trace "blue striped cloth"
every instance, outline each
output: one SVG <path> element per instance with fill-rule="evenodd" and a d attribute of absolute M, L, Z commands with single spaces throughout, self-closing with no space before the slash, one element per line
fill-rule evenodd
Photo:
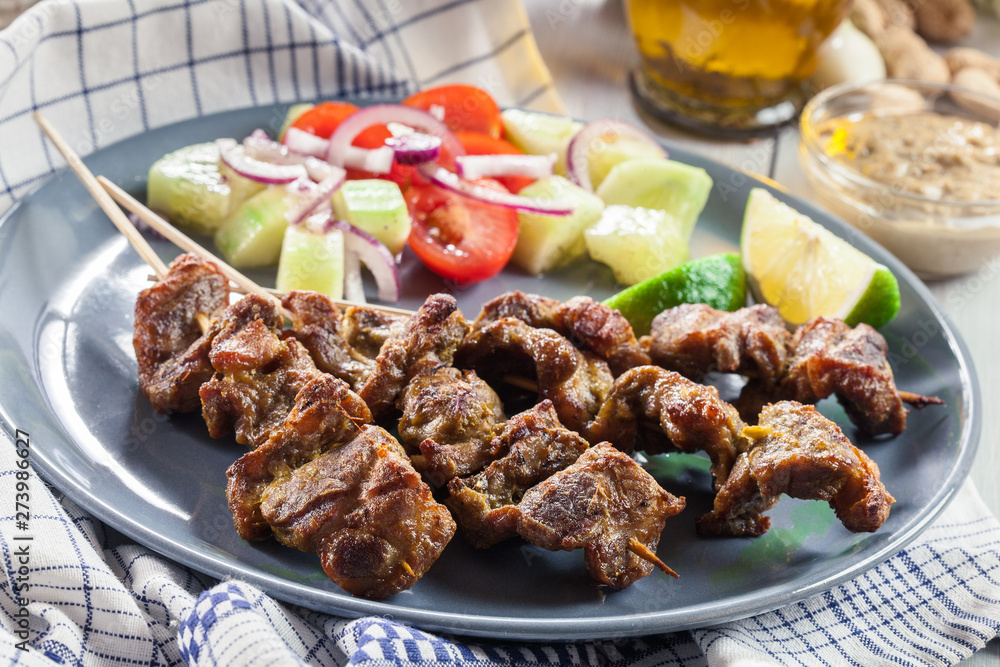
<path fill-rule="evenodd" d="M 11 663 L 31 665 L 301 665 L 756 665 L 949 665 L 967 657 L 1000 632 L 1000 526 L 968 484 L 942 518 L 907 549 L 852 582 L 772 613 L 714 627 L 642 638 L 546 645 L 466 643 L 400 625 L 381 617 L 346 620 L 282 604 L 243 582 L 214 580 L 163 558 L 100 524 L 29 471 L 20 470 L 13 444 L 0 435 L 0 499 L 15 498 L 19 481 L 31 487 L 33 542 L 29 566 L 20 564 L 16 519 L 8 504 L 0 512 L 3 572 L 0 582 L 0 656 Z M 518 0 L 44 0 L 0 33 L 0 212 L 63 164 L 31 121 L 30 112 L 40 108 L 81 154 L 172 121 L 232 108 L 335 96 L 398 95 L 435 83 L 466 81 L 487 89 L 502 102 L 559 111 L 560 105 Z M 19 606 L 15 586 L 22 574 L 31 578 L 30 605 Z"/>

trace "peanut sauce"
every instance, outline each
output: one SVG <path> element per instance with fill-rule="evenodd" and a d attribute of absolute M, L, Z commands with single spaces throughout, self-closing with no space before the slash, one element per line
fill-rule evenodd
<path fill-rule="evenodd" d="M 868 114 L 860 117 L 840 118 L 830 122 L 821 133 L 827 154 L 868 178 L 887 185 L 894 190 L 918 195 L 936 200 L 970 202 L 1000 199 L 1000 131 L 992 125 L 959 117 L 930 112 L 899 115 Z"/>

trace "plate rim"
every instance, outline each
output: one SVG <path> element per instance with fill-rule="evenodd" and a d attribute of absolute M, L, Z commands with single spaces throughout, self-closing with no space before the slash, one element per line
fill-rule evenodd
<path fill-rule="evenodd" d="M 384 615 L 427 630 L 451 633 L 469 637 L 533 642 L 628 637 L 690 629 L 745 618 L 786 606 L 859 576 L 898 553 L 920 535 L 946 508 L 967 478 L 979 447 L 982 425 L 981 390 L 971 354 L 953 322 L 924 283 L 896 257 L 838 216 L 795 194 L 768 177 L 731 166 L 658 138 L 659 143 L 680 161 L 697 166 L 709 165 L 726 173 L 738 173 L 822 224 L 847 240 L 872 255 L 871 250 L 914 292 L 942 325 L 942 330 L 957 362 L 965 408 L 958 455 L 947 477 L 919 516 L 902 527 L 891 539 L 847 568 L 830 574 L 805 576 L 801 584 L 763 597 L 759 591 L 736 596 L 691 610 L 646 611 L 602 617 L 570 618 L 533 618 L 444 612 L 377 602 L 315 588 L 245 564 L 224 562 L 214 554 L 164 538 L 153 529 L 131 520 L 125 512 L 106 503 L 63 472 L 57 462 L 33 447 L 31 464 L 36 471 L 71 500 L 103 522 L 151 550 L 196 571 L 223 580 L 236 575 L 278 599 L 333 614 L 355 616 Z M 295 103 L 279 103 L 230 109 L 174 122 L 154 129 L 159 132 L 181 125 L 240 113 L 272 111 Z M 64 167 L 43 179 L 18 199 L 0 218 L 0 232 L 31 198 L 68 170 Z M 142 135 L 134 135 L 107 145 L 84 158 L 85 164 L 117 149 Z M 13 440 L 14 429 L 11 417 L 0 402 L 0 425 Z M 62 434 L 72 440 L 59 423 L 47 400 L 46 407 Z M 385 100 L 340 98 L 366 104 Z"/>

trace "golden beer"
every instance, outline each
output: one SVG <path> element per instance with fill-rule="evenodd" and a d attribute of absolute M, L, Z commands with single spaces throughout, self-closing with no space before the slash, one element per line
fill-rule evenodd
<path fill-rule="evenodd" d="M 849 0 L 626 0 L 627 11 L 642 62 L 633 82 L 640 99 L 666 116 L 678 115 L 689 124 L 720 127 L 739 131 L 777 124 L 794 117 L 802 101 L 801 82 L 814 70 L 816 48 L 838 25 L 847 11 Z"/>

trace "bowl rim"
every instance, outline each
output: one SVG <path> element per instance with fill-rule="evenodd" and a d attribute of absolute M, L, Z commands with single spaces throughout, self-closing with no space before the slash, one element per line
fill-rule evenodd
<path fill-rule="evenodd" d="M 1000 199 L 964 200 L 933 198 L 901 190 L 866 176 L 842 162 L 833 159 L 823 150 L 819 140 L 819 133 L 814 117 L 835 99 L 841 96 L 871 88 L 879 88 L 891 85 L 901 86 L 919 92 L 926 98 L 928 89 L 940 93 L 959 93 L 996 108 L 1000 119 L 1000 98 L 985 95 L 971 89 L 948 83 L 935 83 L 903 78 L 887 78 L 837 84 L 819 92 L 810 99 L 802 110 L 799 122 L 800 140 L 812 157 L 821 163 L 823 167 L 855 185 L 887 192 L 915 207 L 933 206 L 954 208 L 959 211 L 972 208 L 1000 207 Z M 969 217 L 982 217 L 977 215 Z"/>

